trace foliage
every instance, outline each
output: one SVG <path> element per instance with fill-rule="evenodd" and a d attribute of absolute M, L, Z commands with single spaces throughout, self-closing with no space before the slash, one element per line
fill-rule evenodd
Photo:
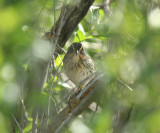
<path fill-rule="evenodd" d="M 132 114 L 129 122 L 123 132 L 136 133 L 153 133 L 160 132 L 160 105 L 160 100 L 159 96 L 160 90 L 160 86 L 159 82 L 160 78 L 160 64 L 159 60 L 160 54 L 160 11 L 158 7 L 158 1 L 154 0 L 150 2 L 148 1 L 133 0 L 132 2 L 128 0 L 112 1 L 109 6 L 113 16 L 110 16 L 102 9 L 91 7 L 88 13 L 78 26 L 66 44 L 65 49 L 73 42 L 81 42 L 87 52 L 95 61 L 98 70 L 102 71 L 108 76 L 104 80 L 104 92 L 97 102 L 100 106 L 100 111 L 96 112 L 92 120 L 93 110 L 88 110 L 83 113 L 81 118 L 78 118 L 69 125 L 65 131 L 73 133 L 78 131 L 85 132 L 93 132 L 97 133 L 108 132 L 112 132 L 114 110 L 115 110 L 120 106 L 129 106 L 133 103 L 134 104 Z M 34 1 L 8 1 L 2 0 L 0 3 L 1 8 L 0 13 L 1 22 L 0 23 L 0 35 L 1 33 L 0 46 L 0 131 L 4 133 L 11 132 L 11 122 L 14 121 L 12 115 L 16 111 L 16 107 L 20 104 L 19 100 L 22 96 L 23 88 L 22 80 L 26 80 L 27 76 L 26 72 L 30 63 L 32 55 L 34 57 L 34 48 L 35 40 L 43 35 L 45 31 L 50 29 L 59 16 L 62 4 L 61 1 L 54 1 L 50 0 L 46 1 L 40 0 L 36 2 Z M 56 66 L 50 68 L 50 73 L 53 73 L 49 77 L 42 93 L 43 96 L 37 100 L 33 99 L 45 108 L 50 104 L 51 107 L 50 112 L 54 114 L 58 110 L 63 108 L 73 87 L 72 84 L 66 84 L 59 74 L 63 68 L 61 61 L 65 55 L 59 55 L 53 64 Z M 32 127 L 32 116 L 33 108 L 31 107 L 26 109 L 29 116 L 28 124 L 23 124 L 22 129 L 25 133 L 30 131 Z M 95 1 L 95 5 L 102 4 L 103 0 Z M 55 6 L 56 12 L 56 18 L 54 18 L 53 7 Z M 132 93 L 128 88 L 123 85 L 125 84 L 129 86 L 133 89 Z M 19 131 L 18 127 L 13 131 L 18 133 Z M 122 83 L 116 82 L 116 80 L 121 80 Z M 45 122 L 51 119 L 46 117 Z M 39 126 L 42 121 L 38 121 Z"/>

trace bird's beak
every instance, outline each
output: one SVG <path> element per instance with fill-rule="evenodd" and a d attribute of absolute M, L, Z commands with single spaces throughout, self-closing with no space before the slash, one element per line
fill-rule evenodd
<path fill-rule="evenodd" d="M 76 52 L 76 55 L 80 54 L 79 53 L 78 49 Z"/>

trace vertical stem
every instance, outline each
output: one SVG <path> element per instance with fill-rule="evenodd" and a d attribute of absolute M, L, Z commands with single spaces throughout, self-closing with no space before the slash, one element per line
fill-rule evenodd
<path fill-rule="evenodd" d="M 37 129 L 38 115 L 38 111 L 39 110 L 35 109 L 33 115 L 32 129 L 32 133 L 37 133 Z"/>

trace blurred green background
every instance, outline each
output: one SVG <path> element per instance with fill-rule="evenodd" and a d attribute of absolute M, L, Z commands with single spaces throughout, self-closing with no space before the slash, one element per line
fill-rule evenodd
<path fill-rule="evenodd" d="M 64 132 L 75 133 L 93 133 L 108 133 L 112 132 L 112 129 L 114 110 L 117 104 L 124 105 L 128 104 L 128 102 L 134 103 L 134 105 L 129 122 L 124 130 L 125 133 L 160 133 L 160 127 L 160 58 L 160 4 L 158 0 L 126 0 L 112 1 L 110 5 L 109 4 L 112 15 L 110 15 L 102 9 L 97 8 L 99 4 L 103 4 L 103 0 L 96 0 L 94 4 L 90 9 L 88 13 L 78 26 L 66 44 L 65 49 L 73 42 L 82 42 L 85 49 L 95 62 L 98 70 L 100 69 L 104 71 L 107 76 L 104 87 L 107 91 L 99 102 L 101 109 L 97 112 L 92 120 L 93 111 L 88 110 L 82 114 L 80 118 L 75 119 L 65 130 Z M 49 31 L 54 23 L 54 18 L 58 19 L 63 1 L 41 0 L 34 1 L 10 0 L 1 0 L 0 3 L 0 133 L 7 133 L 11 132 L 13 118 L 12 114 L 16 107 L 22 94 L 23 88 L 21 84 L 21 80 L 26 80 L 27 77 L 25 72 L 29 63 L 32 54 L 34 55 L 35 40 L 39 39 L 47 31 Z M 46 84 L 43 95 L 48 98 L 50 89 L 53 90 L 52 96 L 57 102 L 62 104 L 57 108 L 60 109 L 65 105 L 64 97 L 70 92 L 70 87 L 57 76 L 54 79 L 54 86 L 50 88 L 53 78 L 52 76 Z M 134 90 L 126 94 L 119 93 L 119 91 L 129 91 L 124 87 L 122 87 L 112 82 L 115 79 L 120 79 Z M 28 123 L 24 125 L 23 132 L 27 133 L 31 130 L 32 116 L 32 106 L 27 111 L 30 119 Z M 64 55 L 60 55 L 61 58 L 57 58 L 55 62 L 55 67 L 57 69 Z M 18 126 L 14 132 L 18 133 L 19 131 Z M 54 16 L 54 6 L 56 11 Z M 39 43 L 43 43 L 41 39 Z"/>

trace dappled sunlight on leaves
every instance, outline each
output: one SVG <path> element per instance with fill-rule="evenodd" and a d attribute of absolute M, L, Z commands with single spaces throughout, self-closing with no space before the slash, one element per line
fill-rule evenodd
<path fill-rule="evenodd" d="M 105 74 L 99 87 L 94 100 L 98 105 L 101 111 L 95 111 L 87 108 L 79 117 L 65 128 L 67 132 L 72 133 L 78 132 L 93 133 L 99 133 L 112 132 L 115 126 L 118 122 L 118 117 L 126 108 L 133 107 L 131 113 L 130 117 L 125 126 L 124 133 L 156 133 L 160 132 L 160 100 L 159 96 L 160 92 L 160 12 L 158 1 L 123 0 L 113 1 L 109 4 L 111 15 L 102 6 L 104 0 L 96 0 L 94 4 L 89 10 L 85 17 L 78 25 L 64 47 L 66 51 L 72 42 L 81 42 L 85 51 L 88 53 L 95 62 L 97 70 Z M 37 1 L 6 1 L 4 0 L 0 2 L 0 32 L 1 36 L 0 41 L 0 132 L 7 133 L 13 129 L 9 128 L 13 120 L 16 126 L 15 133 L 19 133 L 19 129 L 11 116 L 15 111 L 17 116 L 24 113 L 28 115 L 20 125 L 24 133 L 31 132 L 33 121 L 32 115 L 34 108 L 28 104 L 37 105 L 43 115 L 39 116 L 38 127 L 46 129 L 46 123 L 51 122 L 52 118 L 66 106 L 69 97 L 75 89 L 75 85 L 65 76 L 62 63 L 65 53 L 54 53 L 57 57 L 55 60 L 51 55 L 56 48 L 53 44 L 53 40 L 43 40 L 42 37 L 46 31 L 49 31 L 58 19 L 62 8 L 62 1 L 58 0 L 50 0 L 46 1 L 42 0 Z M 48 74 L 43 85 L 38 84 L 42 82 L 40 76 L 42 72 L 43 68 L 39 68 L 39 65 L 31 66 L 32 62 L 44 63 L 49 60 L 49 70 L 47 70 Z M 25 106 L 20 113 L 18 108 L 17 108 L 22 101 Z M 27 90 L 29 94 L 28 100 L 25 104 L 21 99 L 27 95 Z M 36 82 L 38 83 L 31 89 L 27 86 Z M 76 4 L 76 1 L 69 0 L 70 6 Z M 42 86 L 42 95 L 36 91 Z M 63 21 L 68 22 L 65 15 Z M 52 33 L 54 38 L 55 33 Z M 61 33 L 58 37 L 61 38 Z M 43 122 L 40 121 L 42 118 Z M 40 125 L 42 123 L 45 125 Z"/>

